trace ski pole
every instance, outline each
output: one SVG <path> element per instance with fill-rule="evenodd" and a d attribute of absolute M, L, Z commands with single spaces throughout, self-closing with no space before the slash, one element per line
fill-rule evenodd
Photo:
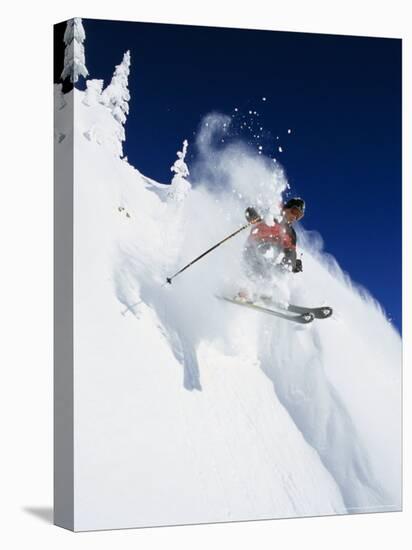
<path fill-rule="evenodd" d="M 226 237 L 197 257 L 178 271 L 170 277 L 166 277 L 166 283 L 171 284 L 172 280 L 191 266 L 212 251 L 222 244 L 242 231 L 251 225 L 250 222 L 241 227 L 231 234 Z"/>

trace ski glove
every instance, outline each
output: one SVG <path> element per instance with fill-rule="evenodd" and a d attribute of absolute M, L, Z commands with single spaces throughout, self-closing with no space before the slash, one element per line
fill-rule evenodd
<path fill-rule="evenodd" d="M 252 207 L 248 207 L 245 212 L 245 216 L 247 221 L 250 223 L 256 223 L 262 221 L 262 219 L 259 215 L 257 211 Z"/>
<path fill-rule="evenodd" d="M 295 265 L 292 271 L 295 273 L 301 272 L 303 271 L 303 267 L 302 260 L 298 259 L 296 259 Z"/>

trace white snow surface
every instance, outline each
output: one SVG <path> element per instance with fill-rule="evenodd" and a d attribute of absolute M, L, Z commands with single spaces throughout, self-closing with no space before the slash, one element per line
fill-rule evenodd
<path fill-rule="evenodd" d="M 325 255 L 314 236 L 300 229 L 305 272 L 291 276 L 286 289 L 291 302 L 306 305 L 332 305 L 334 317 L 302 327 L 218 300 L 214 295 L 236 291 L 244 281 L 239 260 L 247 232 L 241 233 L 175 279 L 171 285 L 162 286 L 166 277 L 244 223 L 244 207 L 268 185 L 279 198 L 286 187 L 285 176 L 262 158 L 257 158 L 240 145 L 218 151 L 204 148 L 196 182 L 179 207 L 167 200 L 168 186 L 153 183 L 120 157 L 121 145 L 110 109 L 96 102 L 83 102 L 85 93 L 75 89 L 56 113 L 57 134 L 67 134 L 67 112 L 74 92 L 74 166 L 75 426 L 75 530 L 81 530 L 339 514 L 401 509 L 400 393 L 401 339 L 379 306 L 366 292 L 356 287 L 331 258 Z M 224 171 L 220 187 L 206 169 L 208 156 Z M 62 139 L 57 146 L 57 157 L 67 155 L 70 140 Z"/>

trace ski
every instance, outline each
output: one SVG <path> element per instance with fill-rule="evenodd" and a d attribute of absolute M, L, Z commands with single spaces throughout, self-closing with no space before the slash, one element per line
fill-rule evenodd
<path fill-rule="evenodd" d="M 307 324 L 313 321 L 315 317 L 313 313 L 307 311 L 291 315 L 285 312 L 279 311 L 258 305 L 253 302 L 247 301 L 240 301 L 239 299 L 235 299 L 223 296 L 215 296 L 218 298 L 234 304 L 242 306 L 274 316 L 293 322 L 301 324 Z"/>
<path fill-rule="evenodd" d="M 311 308 L 302 306 L 297 306 L 290 303 L 287 308 L 288 311 L 296 313 L 302 313 L 309 312 L 313 314 L 315 318 L 320 319 L 325 319 L 329 317 L 333 314 L 333 310 L 330 306 L 312 307 Z"/>

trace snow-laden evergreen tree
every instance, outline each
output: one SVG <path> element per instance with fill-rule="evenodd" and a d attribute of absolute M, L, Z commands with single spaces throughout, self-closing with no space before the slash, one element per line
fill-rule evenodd
<path fill-rule="evenodd" d="M 64 57 L 64 67 L 61 76 L 62 80 L 69 78 L 74 85 L 78 80 L 79 76 L 87 77 L 88 73 L 85 63 L 85 56 L 83 43 L 85 39 L 85 32 L 83 27 L 81 18 L 73 18 L 67 22 L 67 24 L 64 36 L 64 42 L 66 45 Z"/>
<path fill-rule="evenodd" d="M 175 173 L 172 179 L 168 196 L 172 200 L 178 202 L 182 202 L 186 197 L 192 186 L 186 178 L 191 174 L 185 161 L 188 145 L 188 141 L 184 139 L 182 151 L 177 152 L 178 159 L 174 163 L 171 168 L 171 171 Z"/>
<path fill-rule="evenodd" d="M 130 99 L 130 94 L 128 88 L 128 77 L 130 73 L 130 51 L 127 51 L 123 57 L 122 63 L 116 66 L 111 82 L 103 92 L 102 95 L 102 102 L 111 109 L 114 117 L 119 123 L 124 124 L 126 120 L 126 116 L 129 111 L 129 107 L 128 103 Z"/>
<path fill-rule="evenodd" d="M 128 88 L 128 77 L 130 73 L 130 50 L 124 54 L 121 64 L 116 66 L 111 82 L 102 92 L 100 101 L 111 110 L 116 126 L 114 134 L 114 138 L 117 142 L 117 146 L 120 156 L 122 156 L 122 143 L 125 139 L 125 132 L 123 126 L 126 120 L 126 116 L 129 111 L 129 107 L 128 103 L 130 99 L 130 94 Z"/>

